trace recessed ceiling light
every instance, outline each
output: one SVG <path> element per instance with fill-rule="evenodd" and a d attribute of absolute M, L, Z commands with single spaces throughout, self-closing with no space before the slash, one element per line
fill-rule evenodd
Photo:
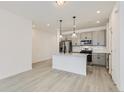
<path fill-rule="evenodd" d="M 99 20 L 95 22 L 99 24 L 101 22 Z"/>
<path fill-rule="evenodd" d="M 50 25 L 51 24 L 47 24 L 48 28 Z"/>
<path fill-rule="evenodd" d="M 100 14 L 102 12 L 98 10 L 98 11 L 95 12 L 98 14 Z"/>

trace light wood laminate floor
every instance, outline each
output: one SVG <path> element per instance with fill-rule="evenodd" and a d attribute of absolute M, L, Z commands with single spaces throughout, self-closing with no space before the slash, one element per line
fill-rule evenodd
<path fill-rule="evenodd" d="M 84 76 L 79 75 L 62 71 L 52 70 L 51 65 L 52 67 L 52 63 L 49 59 L 49 61 L 46 61 L 33 64 L 33 69 L 30 71 L 25 72 L 8 78 L 1 80 L 0 81 L 0 91 L 31 91 L 29 92 L 38 91 L 59 91 L 57 92 L 66 91 L 66 92 L 70 91 L 70 92 L 74 91 L 78 92 L 76 91 L 118 91 L 116 87 L 111 79 L 111 78 L 104 67 L 90 66 L 89 65 L 87 74 L 88 73 L 86 77 Z"/>

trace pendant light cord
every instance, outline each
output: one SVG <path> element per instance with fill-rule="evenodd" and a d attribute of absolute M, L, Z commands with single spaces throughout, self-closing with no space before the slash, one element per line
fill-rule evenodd
<path fill-rule="evenodd" d="M 73 20 L 74 18 L 73 23 L 73 33 L 75 33 L 75 20 L 76 16 L 73 16 Z"/>
<path fill-rule="evenodd" d="M 60 19 L 60 35 L 62 35 L 61 30 L 62 19 L 61 21 Z"/>

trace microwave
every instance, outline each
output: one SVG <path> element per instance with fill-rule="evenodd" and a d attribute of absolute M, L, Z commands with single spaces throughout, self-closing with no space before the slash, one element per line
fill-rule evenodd
<path fill-rule="evenodd" d="M 82 45 L 91 45 L 92 44 L 92 40 L 81 40 L 80 43 Z"/>

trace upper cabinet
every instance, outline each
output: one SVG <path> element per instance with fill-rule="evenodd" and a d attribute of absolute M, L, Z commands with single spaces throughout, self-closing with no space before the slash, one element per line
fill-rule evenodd
<path fill-rule="evenodd" d="M 93 45 L 103 46 L 107 45 L 105 44 L 106 38 L 106 36 L 105 31 L 94 31 L 93 34 Z"/>
<path fill-rule="evenodd" d="M 90 45 L 97 46 L 105 46 L 106 44 L 106 34 L 105 30 L 101 31 L 97 31 L 87 32 L 77 33 L 77 38 L 72 38 L 72 35 L 71 37 L 72 34 L 64 35 L 64 40 L 72 40 L 72 44 L 74 45 L 78 45 L 78 46 L 82 44 L 83 45 L 88 45 L 92 46 Z M 87 43 L 83 44 L 81 42 L 81 41 L 86 42 L 84 41 L 89 42 L 91 41 L 93 43 L 89 44 L 85 44 Z"/>
<path fill-rule="evenodd" d="M 92 32 L 84 32 L 80 34 L 81 36 L 81 38 L 79 39 L 84 40 L 92 40 Z"/>

